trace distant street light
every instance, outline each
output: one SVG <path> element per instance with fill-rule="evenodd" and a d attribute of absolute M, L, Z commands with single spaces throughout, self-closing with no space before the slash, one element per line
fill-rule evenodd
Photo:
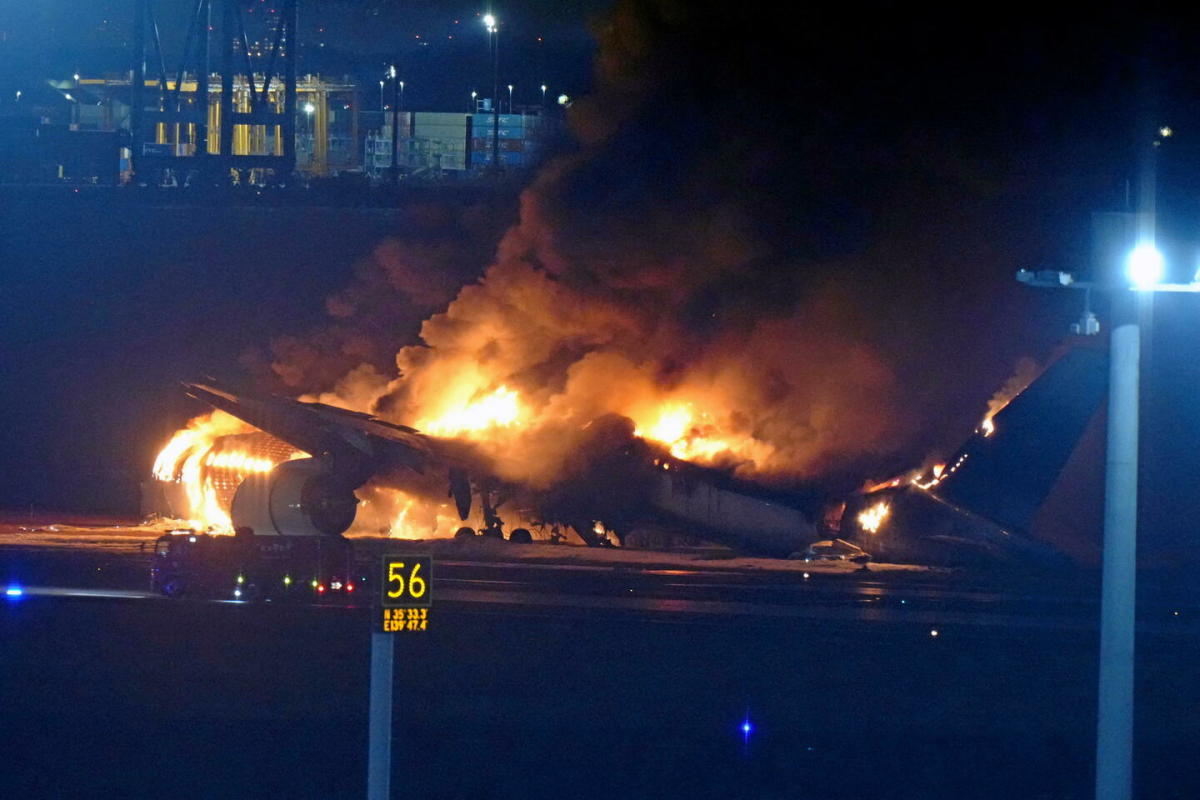
<path fill-rule="evenodd" d="M 513 91 L 514 87 L 511 83 L 507 86 L 509 94 L 509 113 L 512 114 L 513 112 Z"/>
<path fill-rule="evenodd" d="M 470 94 L 471 102 L 469 108 L 469 113 L 475 113 L 477 105 L 476 102 L 477 95 L 477 91 L 472 90 Z"/>
<path fill-rule="evenodd" d="M 315 113 L 316 108 L 314 104 L 308 101 L 303 107 L 304 112 L 310 116 Z"/>
<path fill-rule="evenodd" d="M 385 80 L 379 80 L 380 94 L 380 109 L 381 113 L 385 110 L 384 93 Z"/>
<path fill-rule="evenodd" d="M 541 104 L 544 108 L 545 102 L 547 89 L 547 85 L 543 83 L 540 87 L 541 91 Z"/>

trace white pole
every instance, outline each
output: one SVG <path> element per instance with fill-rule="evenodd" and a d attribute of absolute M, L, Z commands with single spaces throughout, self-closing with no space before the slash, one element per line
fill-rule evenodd
<path fill-rule="evenodd" d="M 371 633 L 369 729 L 367 792 L 367 800 L 389 800 L 390 794 L 393 673 L 394 635 L 375 631 Z"/>
<path fill-rule="evenodd" d="M 1132 292 L 1117 291 L 1113 296 L 1113 331 L 1111 336 L 1101 617 L 1096 777 L 1096 800 L 1129 800 L 1132 795 L 1132 750 L 1133 736 L 1136 552 L 1139 403 L 1139 361 L 1140 335 L 1137 318 L 1136 297 Z"/>

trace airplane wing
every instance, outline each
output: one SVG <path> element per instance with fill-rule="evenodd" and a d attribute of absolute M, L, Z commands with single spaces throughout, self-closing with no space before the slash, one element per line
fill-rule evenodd
<path fill-rule="evenodd" d="M 470 474 L 485 478 L 492 472 L 488 460 L 465 443 L 437 440 L 408 427 L 394 424 L 369 415 L 318 403 L 310 403 L 273 396 L 253 396 L 202 383 L 183 383 L 188 394 L 312 455 L 323 466 L 323 471 L 336 477 L 341 484 L 356 488 L 374 476 L 388 476 L 402 488 L 415 488 L 428 492 L 439 482 L 454 498 L 461 518 L 466 520 L 471 508 Z"/>

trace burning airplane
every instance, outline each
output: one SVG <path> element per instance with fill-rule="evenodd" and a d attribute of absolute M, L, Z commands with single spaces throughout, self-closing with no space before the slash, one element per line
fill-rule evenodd
<path fill-rule="evenodd" d="M 515 424 L 523 413 L 518 393 L 504 386 L 427 423 L 425 431 L 323 403 L 237 393 L 212 385 L 184 384 L 189 394 L 216 409 L 176 434 L 158 455 L 148 496 L 154 510 L 221 532 L 245 526 L 265 535 L 338 535 L 352 528 L 412 538 L 475 535 L 472 518 L 481 534 L 522 541 L 563 538 L 568 530 L 593 547 L 626 543 L 633 532 L 648 529 L 675 531 L 751 554 L 784 557 L 796 554 L 824 535 L 839 535 L 884 560 L 955 563 L 972 560 L 1059 563 L 1062 557 L 1052 546 L 1029 535 L 1031 522 L 1100 402 L 1105 382 L 1104 355 L 1076 349 L 1054 363 L 1026 389 L 1023 383 L 995 403 L 970 438 L 946 463 L 870 486 L 828 511 L 819 527 L 794 493 L 773 491 L 721 469 L 690 462 L 716 447 L 692 421 L 693 410 L 668 404 L 646 430 L 622 415 L 608 414 L 584 424 L 573 439 L 573 455 L 553 481 L 542 484 L 508 479 L 474 434 Z"/>
<path fill-rule="evenodd" d="M 503 480 L 489 456 L 469 440 L 425 433 L 366 414 L 320 403 L 234 393 L 214 385 L 184 384 L 190 395 L 211 405 L 222 415 L 203 418 L 177 434 L 158 454 L 149 493 L 154 510 L 221 532 L 248 526 L 259 535 L 339 535 L 353 526 L 360 505 L 380 504 L 386 495 L 394 512 L 387 532 L 402 535 L 475 535 L 467 522 L 477 500 L 481 534 L 503 537 L 507 517 L 513 541 L 532 540 L 531 527 L 543 538 L 559 538 L 568 527 L 589 546 L 616 545 L 638 526 L 650 524 L 681 530 L 750 553 L 787 557 L 818 537 L 807 515 L 779 495 L 675 457 L 676 448 L 643 438 L 630 419 L 612 415 L 595 419 L 580 432 L 575 470 L 543 488 Z M 480 407 L 453 412 L 449 421 L 429 426 L 434 430 L 472 430 L 502 423 L 512 415 L 511 394 L 506 390 L 489 395 Z"/>

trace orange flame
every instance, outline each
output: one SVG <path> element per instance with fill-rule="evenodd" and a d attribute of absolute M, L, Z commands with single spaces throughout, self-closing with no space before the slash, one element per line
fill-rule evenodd
<path fill-rule="evenodd" d="M 696 413 L 691 402 L 668 401 L 656 406 L 647 417 L 652 421 L 648 424 L 639 424 L 633 435 L 666 445 L 672 456 L 681 460 L 697 462 L 712 462 L 720 458 L 741 462 L 762 459 L 769 455 L 770 447 L 752 437 L 723 430 L 707 412 Z"/>
<path fill-rule="evenodd" d="M 476 434 L 497 427 L 512 427 L 522 418 L 522 406 L 517 392 L 502 384 L 493 391 L 481 396 L 477 393 L 463 402 L 461 397 L 457 403 L 454 397 L 437 416 L 419 422 L 416 427 L 429 433 L 445 436 L 461 434 Z"/>
<path fill-rule="evenodd" d="M 860 512 L 857 516 L 857 520 L 861 528 L 866 531 L 873 534 L 879 531 L 886 520 L 890 515 L 890 504 L 886 501 L 881 500 L 868 508 Z"/>
<path fill-rule="evenodd" d="M 177 509 L 182 521 L 192 526 L 223 533 L 233 532 L 227 499 L 222 498 L 218 483 L 234 487 L 251 474 L 268 472 L 283 461 L 303 457 L 304 453 L 295 451 L 283 458 L 268 457 L 238 450 L 221 449 L 217 446 L 222 437 L 251 432 L 255 429 L 226 413 L 217 411 L 194 419 L 185 428 L 177 431 L 158 453 L 154 463 L 153 474 L 158 480 L 182 486 L 182 507 Z"/>

